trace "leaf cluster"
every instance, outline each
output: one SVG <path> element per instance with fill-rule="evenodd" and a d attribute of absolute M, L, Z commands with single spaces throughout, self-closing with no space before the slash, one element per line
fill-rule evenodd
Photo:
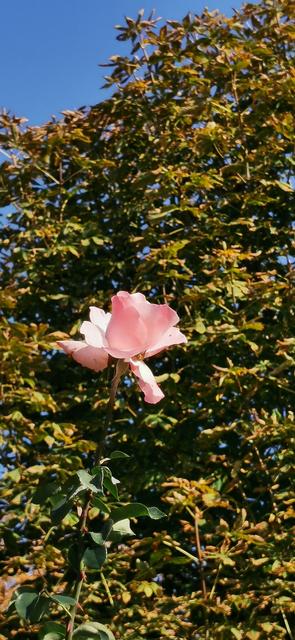
<path fill-rule="evenodd" d="M 106 456 L 115 448 L 132 455 L 128 461 L 113 459 L 111 476 L 106 472 L 104 489 L 115 503 L 117 499 L 111 477 L 120 471 L 124 510 L 110 514 L 99 491 L 89 514 L 93 535 L 98 535 L 105 519 L 132 520 L 133 538 L 113 542 L 103 569 L 92 569 L 83 588 L 83 612 L 78 611 L 78 624 L 89 624 L 106 624 L 122 640 L 166 638 L 245 640 L 289 639 L 294 628 L 293 561 L 294 492 L 291 481 L 294 464 L 294 183 L 293 172 L 294 127 L 293 8 L 288 0 L 263 0 L 257 4 L 247 4 L 230 18 L 209 11 L 160 25 L 152 17 L 127 20 L 119 30 L 119 39 L 130 43 L 130 55 L 113 57 L 107 82 L 114 93 L 92 108 L 64 112 L 63 118 L 33 129 L 11 114 L 1 114 L 0 140 L 5 159 L 0 168 L 0 203 L 4 212 L 1 254 L 1 449 L 3 470 L 2 571 L 1 637 L 38 638 L 39 622 L 22 622 L 7 606 L 16 587 L 28 593 L 71 593 L 74 573 L 65 572 L 73 525 L 79 521 L 79 499 L 102 483 L 85 475 L 84 468 L 93 468 L 96 448 L 101 441 L 110 379 L 79 367 L 59 352 L 56 342 L 68 336 L 75 339 L 91 304 L 106 308 L 116 290 L 143 291 L 151 302 L 167 302 L 178 311 L 189 344 L 153 358 L 152 366 L 166 395 L 156 408 L 144 405 L 131 378 L 121 385 L 106 443 Z M 72 490 L 71 509 L 64 513 L 62 502 L 52 510 L 60 516 L 51 525 L 52 495 Z M 156 522 L 136 518 L 163 504 L 170 517 Z M 63 610 L 57 606 L 47 637 L 58 639 Z M 25 600 L 20 590 L 18 607 L 43 607 L 42 601 Z M 93 564 L 92 552 L 86 562 Z"/>

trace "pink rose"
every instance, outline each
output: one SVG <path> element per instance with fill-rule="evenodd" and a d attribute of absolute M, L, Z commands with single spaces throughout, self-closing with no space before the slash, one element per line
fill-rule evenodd
<path fill-rule="evenodd" d="M 186 338 L 175 325 L 180 321 L 178 315 L 167 304 L 159 305 L 149 303 L 143 294 L 139 293 L 130 294 L 124 291 L 119 291 L 112 299 L 112 313 L 107 313 L 96 307 L 90 307 L 90 321 L 84 321 L 81 326 L 80 331 L 84 337 L 84 341 L 65 340 L 58 343 L 66 353 L 70 355 L 80 364 L 97 372 L 103 370 L 108 364 L 109 355 L 129 364 L 131 370 L 137 378 L 139 386 L 144 393 L 145 402 L 155 404 L 165 396 L 157 384 L 152 372 L 147 365 L 143 362 L 143 358 L 153 356 L 169 346 L 186 342 Z"/>

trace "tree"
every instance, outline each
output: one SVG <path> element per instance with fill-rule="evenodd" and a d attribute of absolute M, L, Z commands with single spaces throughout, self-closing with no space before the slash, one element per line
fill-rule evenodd
<path fill-rule="evenodd" d="M 292 170 L 294 94 L 292 87 L 292 6 L 287 0 L 264 0 L 258 5 L 247 4 L 230 18 L 209 11 L 159 26 L 153 18 L 126 19 L 117 39 L 130 42 L 131 55 L 112 57 L 107 85 L 114 88 L 113 95 L 92 108 L 63 113 L 63 118 L 32 129 L 12 115 L 2 114 L 1 144 L 5 157 L 0 173 L 1 205 L 11 211 L 2 231 L 1 343 L 3 368 L 2 400 L 3 528 L 2 563 L 4 600 L 0 630 L 3 638 L 38 638 L 39 622 L 21 622 L 14 607 L 4 610 L 16 585 L 57 592 L 70 591 L 75 575 L 73 552 L 67 555 L 72 527 L 79 518 L 72 511 L 55 527 L 50 520 L 51 488 L 83 467 L 96 449 L 108 395 L 109 381 L 69 361 L 56 349 L 56 340 L 68 335 L 75 338 L 90 304 L 107 307 L 111 294 L 120 289 L 144 292 L 153 303 L 166 301 L 177 310 L 190 343 L 153 362 L 166 397 L 152 412 L 140 401 L 134 384 L 121 386 L 107 445 L 131 454 L 130 460 L 113 461 L 114 474 L 121 473 L 123 499 L 164 507 L 169 517 L 152 526 L 148 520 L 132 524 L 137 537 L 112 548 L 102 573 L 93 571 L 83 591 L 83 617 L 110 624 L 117 638 L 129 640 L 140 638 L 245 639 L 292 638 L 292 536 L 293 500 L 290 483 L 294 429 L 292 374 L 294 369 L 293 206 Z M 51 617 L 58 623 L 65 613 L 57 601 Z M 102 516 L 97 508 L 91 514 L 93 528 L 98 527 Z"/>

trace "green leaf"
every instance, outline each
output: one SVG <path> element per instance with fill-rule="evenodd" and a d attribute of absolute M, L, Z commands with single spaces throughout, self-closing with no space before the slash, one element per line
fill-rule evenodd
<path fill-rule="evenodd" d="M 111 471 L 108 467 L 105 466 L 100 468 L 103 470 L 103 483 L 104 487 L 108 490 L 115 499 L 118 500 L 118 490 L 117 486 L 120 482 L 115 478 L 114 478 Z"/>
<path fill-rule="evenodd" d="M 116 542 L 120 541 L 123 536 L 131 536 L 135 535 L 131 528 L 130 527 L 130 521 L 127 517 L 127 519 L 123 519 L 118 521 L 113 524 L 109 537 L 110 541 Z"/>
<path fill-rule="evenodd" d="M 101 532 L 89 532 L 89 534 L 95 543 L 99 545 L 104 545 L 105 542 L 108 538 L 112 529 L 113 525 L 113 521 L 110 517 L 106 522 L 104 522 Z"/>
<path fill-rule="evenodd" d="M 64 607 L 71 607 L 75 605 L 75 600 L 73 597 L 64 595 L 61 594 L 61 595 L 50 594 L 50 599 Z"/>
<path fill-rule="evenodd" d="M 117 450 L 116 450 L 112 452 L 109 457 L 111 460 L 115 459 L 126 458 L 130 458 L 130 456 L 124 452 Z"/>
<path fill-rule="evenodd" d="M 66 527 L 70 527 L 72 528 L 76 526 L 79 522 L 80 519 L 79 518 L 76 514 L 77 513 L 69 512 L 63 519 L 63 523 Z"/>
<path fill-rule="evenodd" d="M 139 503 L 130 503 L 128 504 L 117 508 L 111 511 L 111 517 L 115 523 L 116 522 L 129 518 L 135 517 L 146 516 L 152 519 L 156 520 L 166 516 L 166 515 L 156 507 L 148 507 L 143 504 Z"/>
<path fill-rule="evenodd" d="M 169 559 L 169 564 L 178 565 L 192 564 L 191 563 L 191 559 L 187 557 L 177 556 L 171 556 Z"/>
<path fill-rule="evenodd" d="M 66 495 L 68 501 L 73 501 L 81 492 L 85 491 L 89 491 L 95 494 L 99 492 L 102 493 L 102 481 L 103 473 L 101 467 L 97 467 L 98 471 L 92 475 L 87 471 L 83 469 L 78 471 L 75 476 L 70 479 L 63 488 L 63 492 L 67 494 Z"/>
<path fill-rule="evenodd" d="M 92 236 L 91 238 L 92 242 L 93 242 L 98 246 L 103 246 L 104 244 L 104 239 L 102 238 L 100 238 L 96 236 Z"/>
<path fill-rule="evenodd" d="M 40 504 L 40 505 L 45 503 L 46 499 L 53 495 L 57 490 L 58 486 L 56 482 L 48 482 L 44 483 L 40 482 L 35 492 L 32 497 L 32 502 L 35 504 Z"/>
<path fill-rule="evenodd" d="M 77 474 L 80 484 L 80 490 L 88 490 L 94 493 L 102 492 L 102 474 L 101 470 L 93 476 L 89 474 L 86 470 L 78 470 Z"/>
<path fill-rule="evenodd" d="M 92 505 L 97 508 L 104 513 L 109 514 L 111 510 L 110 509 L 107 504 L 96 495 L 93 499 L 92 501 Z"/>
<path fill-rule="evenodd" d="M 15 607 L 20 617 L 27 620 L 32 623 L 40 621 L 43 615 L 47 612 L 49 604 L 49 599 L 46 597 L 34 592 L 27 591 L 20 594 L 15 601 Z"/>
<path fill-rule="evenodd" d="M 68 561 L 71 567 L 78 573 L 80 569 L 81 555 L 81 553 L 80 546 L 78 542 L 74 542 L 73 544 L 69 546 L 68 555 Z"/>
<path fill-rule="evenodd" d="M 74 640 L 115 640 L 114 636 L 110 629 L 109 629 L 104 625 L 100 623 L 96 622 L 90 622 L 82 624 L 74 631 L 73 636 Z"/>
<path fill-rule="evenodd" d="M 71 254 L 78 258 L 80 258 L 80 254 L 74 246 L 70 245 L 66 247 L 65 247 Z"/>
<path fill-rule="evenodd" d="M 38 598 L 38 594 L 34 592 L 25 592 L 21 594 L 20 594 L 15 601 L 15 607 L 18 614 L 22 619 L 28 619 L 28 607 Z"/>
<path fill-rule="evenodd" d="M 105 540 L 100 532 L 99 533 L 93 532 L 89 532 L 89 534 L 94 542 L 98 545 L 100 545 L 100 546 L 104 544 Z"/>
<path fill-rule="evenodd" d="M 65 516 L 71 511 L 72 505 L 72 501 L 67 499 L 68 498 L 63 498 L 53 507 L 51 516 L 53 524 L 57 524 L 62 521 Z"/>
<path fill-rule="evenodd" d="M 93 569 L 99 569 L 103 564 L 106 559 L 107 555 L 106 547 L 103 545 L 92 548 L 88 547 L 83 554 L 82 561 L 86 567 Z"/>
<path fill-rule="evenodd" d="M 46 622 L 42 628 L 39 632 L 38 636 L 38 640 L 62 640 L 65 638 L 66 630 L 65 626 L 55 622 Z"/>

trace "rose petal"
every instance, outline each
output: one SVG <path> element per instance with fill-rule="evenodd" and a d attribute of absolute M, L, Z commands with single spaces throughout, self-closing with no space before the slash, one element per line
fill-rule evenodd
<path fill-rule="evenodd" d="M 80 327 L 80 333 L 85 336 L 85 339 L 88 345 L 93 347 L 100 348 L 104 346 L 104 335 L 100 329 L 95 325 L 91 322 L 85 320 Z"/>
<path fill-rule="evenodd" d="M 166 332 L 171 327 L 175 325 L 179 320 L 177 313 L 166 304 L 161 305 L 150 303 L 143 294 L 139 293 L 130 294 L 123 291 L 117 294 L 117 297 L 123 302 L 125 307 L 131 307 L 136 309 L 143 323 L 145 324 L 148 341 L 148 346 L 158 342 L 162 334 Z"/>
<path fill-rule="evenodd" d="M 94 324 L 95 324 L 104 334 L 106 330 L 109 322 L 111 318 L 111 313 L 107 313 L 102 309 L 98 308 L 94 306 L 90 306 L 90 321 Z"/>
<path fill-rule="evenodd" d="M 138 293 L 130 294 L 124 291 L 121 291 L 112 298 L 112 316 L 106 331 L 107 349 L 109 353 L 115 357 L 122 358 L 130 357 L 144 352 L 149 348 L 158 343 L 163 335 L 173 326 L 179 321 L 178 314 L 167 305 L 158 305 L 148 302 L 143 294 Z"/>
<path fill-rule="evenodd" d="M 155 378 L 150 368 L 141 360 L 130 359 L 130 367 L 132 371 L 138 379 L 138 384 L 141 389 L 144 393 L 144 400 L 149 403 L 153 404 L 157 403 L 165 396 L 156 382 Z"/>
<path fill-rule="evenodd" d="M 104 349 L 90 346 L 84 341 L 67 340 L 63 341 L 59 341 L 57 344 L 69 355 L 73 357 L 73 359 L 83 366 L 84 366 L 97 372 L 102 370 L 107 367 L 108 363 L 108 355 Z"/>
<path fill-rule="evenodd" d="M 125 297 L 117 295 L 112 298 L 112 316 L 106 331 L 106 339 L 107 343 L 106 348 L 109 354 L 118 358 L 125 358 L 142 353 L 147 342 L 147 332 L 145 324 L 142 321 L 136 308 L 129 304 Z"/>
<path fill-rule="evenodd" d="M 147 341 L 144 350 L 150 348 L 160 340 L 164 333 L 165 333 L 179 321 L 177 313 L 166 304 L 159 305 L 151 303 L 146 300 L 135 300 L 131 302 L 137 310 L 141 319 L 144 324 L 146 329 Z"/>
<path fill-rule="evenodd" d="M 162 336 L 158 342 L 147 349 L 145 353 L 145 357 L 150 357 L 160 352 L 164 349 L 170 346 L 187 342 L 186 337 L 181 333 L 179 329 L 175 327 L 172 327 L 166 331 Z"/>

